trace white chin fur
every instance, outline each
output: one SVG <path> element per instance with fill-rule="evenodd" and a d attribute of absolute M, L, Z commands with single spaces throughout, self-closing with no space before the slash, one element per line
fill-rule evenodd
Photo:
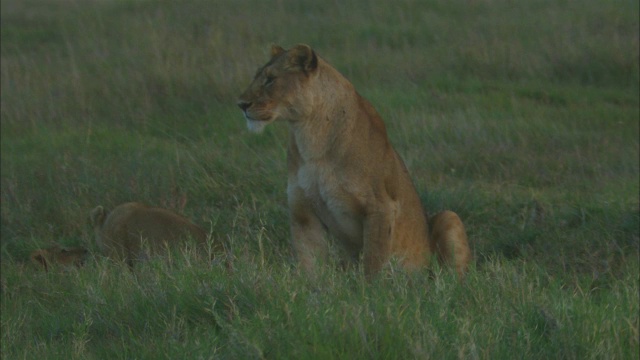
<path fill-rule="evenodd" d="M 249 119 L 245 119 L 247 120 L 247 126 L 249 130 L 250 131 L 254 133 L 259 133 L 263 132 L 264 128 L 271 122 L 269 121 L 258 121 Z"/>

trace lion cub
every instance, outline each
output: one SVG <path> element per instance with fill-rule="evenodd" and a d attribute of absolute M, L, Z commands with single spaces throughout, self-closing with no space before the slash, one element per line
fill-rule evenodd
<path fill-rule="evenodd" d="M 64 268 L 73 267 L 82 267 L 88 255 L 88 250 L 82 247 L 75 247 L 65 248 L 55 245 L 45 249 L 39 249 L 32 252 L 30 258 L 33 263 L 47 271 L 52 267 L 61 266 Z"/>
<path fill-rule="evenodd" d="M 98 206 L 91 211 L 91 221 L 94 228 L 96 242 L 102 253 L 109 257 L 126 262 L 132 268 L 135 261 L 144 259 L 153 254 L 157 254 L 171 246 L 181 243 L 189 239 L 195 240 L 199 246 L 199 249 L 205 251 L 201 247 L 207 243 L 207 232 L 184 217 L 166 209 L 152 207 L 136 202 L 130 202 L 118 206 L 108 213 L 102 206 Z M 214 242 L 213 247 L 214 252 L 222 252 L 222 245 Z"/>
<path fill-rule="evenodd" d="M 260 132 L 267 125 L 277 120 L 288 121 L 290 132 L 287 158 L 288 166 L 288 184 L 287 189 L 293 249 L 301 266 L 310 273 L 329 255 L 325 228 L 355 261 L 362 253 L 365 274 L 369 277 L 379 271 L 393 256 L 407 269 L 412 270 L 428 265 L 432 254 L 436 254 L 447 263 L 452 263 L 460 274 L 464 273 L 471 258 L 465 228 L 456 213 L 448 212 L 433 219 L 431 236 L 420 200 L 405 165 L 389 141 L 384 123 L 372 105 L 358 94 L 350 82 L 306 45 L 298 45 L 288 50 L 274 45 L 271 50 L 271 59 L 259 69 L 252 82 L 240 97 L 237 103 L 243 113 L 250 130 Z"/>

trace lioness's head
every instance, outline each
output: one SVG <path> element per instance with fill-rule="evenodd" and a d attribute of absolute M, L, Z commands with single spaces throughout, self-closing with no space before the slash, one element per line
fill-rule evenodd
<path fill-rule="evenodd" d="M 266 125 L 278 119 L 284 119 L 291 120 L 299 117 L 305 108 L 304 103 L 308 99 L 305 90 L 305 85 L 315 73 L 318 66 L 318 58 L 314 51 L 307 45 L 300 44 L 288 50 L 274 44 L 271 49 L 271 59 L 267 64 L 259 68 L 251 84 L 238 99 L 237 104 L 243 112 L 249 129 L 254 132 L 261 132 Z"/>
<path fill-rule="evenodd" d="M 30 257 L 32 262 L 38 266 L 44 268 L 45 271 L 49 271 L 50 267 L 59 265 L 65 267 L 75 266 L 79 267 L 83 266 L 88 254 L 88 250 L 82 247 L 63 248 L 57 245 L 56 245 L 46 249 L 39 249 L 32 252 Z"/>

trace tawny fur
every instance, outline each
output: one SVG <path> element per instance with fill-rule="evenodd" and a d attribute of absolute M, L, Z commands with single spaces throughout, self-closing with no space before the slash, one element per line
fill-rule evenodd
<path fill-rule="evenodd" d="M 443 244 L 441 248 L 455 248 L 455 269 L 465 270 L 470 259 L 467 255 L 458 259 L 457 254 L 470 254 L 462 221 L 453 221 L 451 230 L 442 231 L 436 222 L 433 243 L 428 240 L 429 232 L 419 197 L 403 162 L 389 141 L 384 123 L 372 105 L 358 94 L 350 82 L 306 45 L 298 45 L 288 50 L 273 45 L 271 60 L 259 70 L 250 86 L 239 98 L 238 105 L 243 111 L 249 127 L 252 131 L 260 131 L 268 124 L 276 120 L 284 120 L 289 123 L 290 135 L 288 150 L 288 198 L 293 249 L 301 267 L 313 274 L 318 263 L 327 258 L 329 246 L 325 234 L 326 228 L 354 261 L 363 256 L 365 275 L 370 276 L 379 271 L 393 256 L 407 269 L 412 270 L 428 265 L 431 255 L 438 247 L 429 244 Z M 451 215 L 441 219 L 452 220 Z"/>
<path fill-rule="evenodd" d="M 60 267 L 64 268 L 73 267 L 82 267 L 88 255 L 87 249 L 80 247 L 72 247 L 66 248 L 55 245 L 45 249 L 39 249 L 32 252 L 30 256 L 31 261 L 37 266 L 42 268 L 47 271 L 54 267 Z"/>
<path fill-rule="evenodd" d="M 171 246 L 183 243 L 190 238 L 198 244 L 199 251 L 204 251 L 203 247 L 207 242 L 207 234 L 203 229 L 186 218 L 167 209 L 151 207 L 140 203 L 132 202 L 119 205 L 110 212 L 106 211 L 102 206 L 98 206 L 91 211 L 91 219 L 95 234 L 96 243 L 103 254 L 109 257 L 126 262 L 132 267 L 137 260 L 142 260 L 153 254 L 157 254 Z M 222 245 L 217 242 L 213 242 L 213 253 L 219 253 L 223 251 Z"/>
<path fill-rule="evenodd" d="M 464 276 L 467 270 L 472 257 L 463 223 L 457 214 L 451 211 L 444 211 L 437 214 L 429 219 L 430 235 L 430 247 L 433 252 L 437 254 L 439 262 L 444 265 L 453 266 L 460 277 Z"/>

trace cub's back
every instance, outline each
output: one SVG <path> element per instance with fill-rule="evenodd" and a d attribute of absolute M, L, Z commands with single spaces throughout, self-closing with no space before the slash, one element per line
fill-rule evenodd
<path fill-rule="evenodd" d="M 198 241 L 205 241 L 207 236 L 203 229 L 193 223 L 184 217 L 166 209 L 150 207 L 140 203 L 126 203 L 115 208 L 106 218 L 102 227 L 102 231 L 105 235 L 116 236 L 133 236 L 138 237 L 142 236 L 152 242 L 173 241 L 180 237 L 191 237 Z"/>
<path fill-rule="evenodd" d="M 183 237 L 190 237 L 199 242 L 206 241 L 207 236 L 204 230 L 184 217 L 165 209 L 147 207 L 143 208 L 135 207 L 136 208 L 127 209 L 123 215 L 127 217 L 126 223 L 129 233 L 136 235 L 141 235 L 163 241 L 171 241 Z"/>

